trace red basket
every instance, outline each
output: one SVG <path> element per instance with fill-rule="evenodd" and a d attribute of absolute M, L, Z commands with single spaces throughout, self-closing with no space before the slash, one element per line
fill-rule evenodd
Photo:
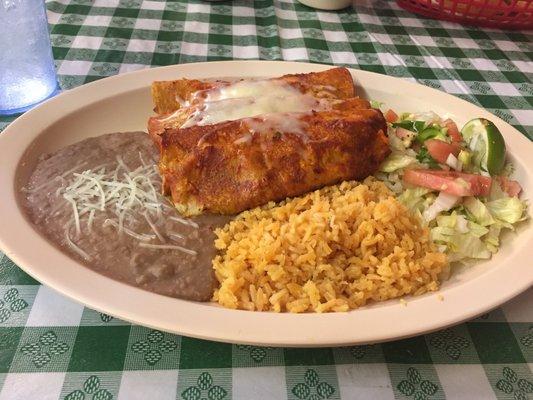
<path fill-rule="evenodd" d="M 409 11 L 429 17 L 444 20 L 461 23 L 495 28 L 510 29 L 533 29 L 533 0 L 397 0 L 397 3 L 403 8 Z"/>

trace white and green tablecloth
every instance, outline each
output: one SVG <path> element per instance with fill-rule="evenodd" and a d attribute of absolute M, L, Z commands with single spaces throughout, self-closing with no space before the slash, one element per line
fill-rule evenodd
<path fill-rule="evenodd" d="M 253 399 L 471 399 L 533 399 L 533 289 L 500 308 L 470 322 L 429 335 L 377 345 L 314 349 L 288 349 L 222 344 L 173 335 L 130 324 L 83 307 L 40 285 L 0 253 L 0 400 L 53 399 L 83 400 L 182 399 L 186 400 Z M 319 12 L 289 0 L 247 0 L 216 2 L 173 0 L 58 0 L 46 2 L 60 84 L 64 90 L 107 76 L 148 67 L 199 61 L 242 59 L 297 60 L 348 66 L 404 78 L 451 93 L 488 109 L 533 139 L 533 33 L 471 28 L 420 18 L 400 9 L 393 1 L 356 2 L 357 8 L 336 12 Z M 13 119 L 0 118 L 0 130 Z"/>

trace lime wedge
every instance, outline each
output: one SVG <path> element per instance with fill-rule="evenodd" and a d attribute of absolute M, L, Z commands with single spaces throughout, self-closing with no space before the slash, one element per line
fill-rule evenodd
<path fill-rule="evenodd" d="M 462 136 L 474 153 L 473 161 L 479 165 L 481 169 L 485 170 L 491 175 L 496 175 L 500 173 L 505 164 L 506 147 L 504 139 L 501 133 L 495 125 L 489 120 L 482 118 L 477 118 L 468 122 L 461 131 Z"/>

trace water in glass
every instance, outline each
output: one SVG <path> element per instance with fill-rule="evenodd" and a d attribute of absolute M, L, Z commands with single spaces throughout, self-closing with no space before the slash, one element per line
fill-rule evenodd
<path fill-rule="evenodd" d="M 0 0 L 0 114 L 10 114 L 21 112 L 51 96 L 57 91 L 58 87 L 51 47 L 44 0 Z"/>

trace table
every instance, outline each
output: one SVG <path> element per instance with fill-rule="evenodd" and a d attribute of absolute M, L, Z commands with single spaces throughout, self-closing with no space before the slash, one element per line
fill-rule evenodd
<path fill-rule="evenodd" d="M 0 399 L 64 399 L 68 400 L 151 399 L 367 399 L 411 398 L 416 400 L 449 398 L 482 399 L 496 398 L 521 400 L 533 397 L 533 289 L 500 308 L 467 323 L 424 336 L 378 345 L 315 349 L 289 349 L 221 344 L 177 336 L 130 324 L 72 302 L 32 279 L 0 252 Z M 60 83 L 64 90 L 107 76 L 153 66 L 209 60 L 249 59 L 296 60 L 343 65 L 393 75 L 440 89 L 487 108 L 533 140 L 533 34 L 471 28 L 419 18 L 398 8 L 394 1 L 373 1 L 373 9 L 359 0 L 356 8 L 335 13 L 315 11 L 290 0 L 258 0 L 209 3 L 180 0 L 56 0 L 47 2 L 52 41 Z M 0 118 L 0 131 L 13 118 Z"/>

